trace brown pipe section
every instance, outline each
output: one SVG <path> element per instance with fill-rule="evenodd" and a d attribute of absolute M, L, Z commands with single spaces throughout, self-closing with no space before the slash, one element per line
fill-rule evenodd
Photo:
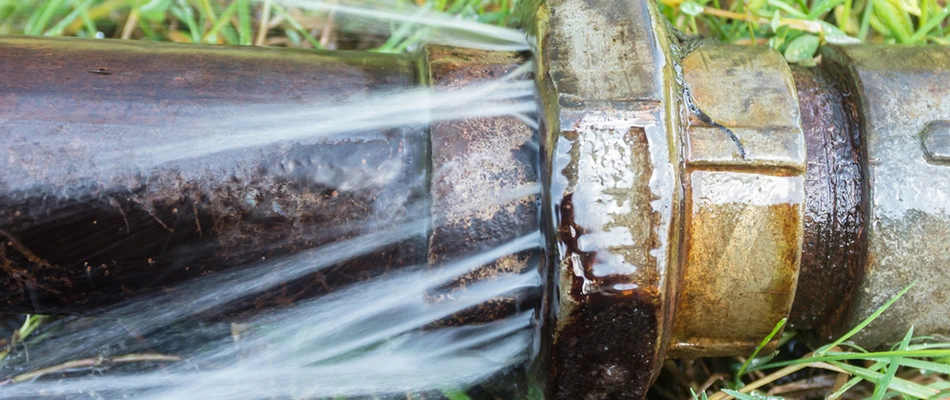
<path fill-rule="evenodd" d="M 113 168 L 108 157 L 150 153 L 151 149 L 219 134 L 248 134 L 254 131 L 227 125 L 228 120 L 281 107 L 343 102 L 375 91 L 388 91 L 420 84 L 419 62 L 413 58 L 360 53 L 336 55 L 306 52 L 186 46 L 140 42 L 85 41 L 61 39 L 4 38 L 0 44 L 0 150 L 4 161 L 0 197 L 0 259 L 6 277 L 0 281 L 0 297 L 5 312 L 52 313 L 86 312 L 150 291 L 169 289 L 175 284 L 228 268 L 235 268 L 325 245 L 425 217 L 427 209 L 428 143 L 425 129 L 389 129 L 270 145 L 252 151 L 242 148 L 153 164 L 134 159 L 120 159 L 121 168 Z M 280 288 L 274 295 L 251 299 L 256 306 L 287 302 L 301 296 L 328 290 L 327 274 L 338 283 L 352 282 L 383 270 L 425 261 L 425 231 Z M 389 167 L 391 176 L 379 180 L 379 170 Z"/>
<path fill-rule="evenodd" d="M 834 77 L 821 68 L 792 67 L 792 73 L 795 81 L 807 150 L 808 161 L 806 184 L 804 239 L 801 266 L 795 299 L 789 318 L 791 327 L 803 330 L 817 329 L 821 335 L 830 335 L 832 327 L 837 324 L 847 311 L 865 252 L 863 237 L 866 205 L 860 134 L 853 94 L 845 88 L 841 77 Z"/>
<path fill-rule="evenodd" d="M 445 122 L 431 129 L 440 140 L 432 159 L 429 126 L 400 127 L 290 140 L 218 151 L 191 151 L 207 143 L 229 145 L 229 137 L 266 136 L 268 126 L 240 125 L 231 121 L 255 121 L 245 117 L 358 102 L 366 96 L 422 86 L 432 80 L 437 87 L 450 88 L 500 77 L 524 61 L 518 54 L 451 54 L 481 62 L 445 63 L 449 56 L 434 49 L 431 79 L 425 55 L 392 55 L 350 52 L 340 53 L 129 42 L 9 37 L 0 39 L 0 229 L 0 301 L 4 312 L 49 313 L 87 313 L 159 289 L 171 293 L 175 285 L 226 269 L 266 266 L 267 261 L 389 230 L 419 227 L 373 248 L 245 301 L 239 307 L 267 307 L 314 295 L 400 267 L 430 263 L 436 266 L 536 230 L 536 199 L 528 195 L 491 209 L 446 207 L 447 201 L 471 207 L 470 201 L 497 202 L 490 192 L 505 194 L 513 186 L 536 185 L 537 149 L 533 130 L 511 117 Z M 487 153 L 496 163 L 483 169 L 488 178 L 477 182 L 463 179 L 468 170 L 451 172 L 456 160 L 486 158 Z M 523 253 L 497 265 L 498 273 L 525 270 L 537 255 Z M 510 311 L 525 307 L 500 298 L 498 308 Z M 497 137 L 509 138 L 509 143 L 498 144 Z M 232 135 L 213 141 L 214 135 Z"/>

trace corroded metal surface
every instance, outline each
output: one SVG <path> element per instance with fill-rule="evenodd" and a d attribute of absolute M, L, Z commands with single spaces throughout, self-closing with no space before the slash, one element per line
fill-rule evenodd
<path fill-rule="evenodd" d="M 738 354 L 751 351 L 790 310 L 798 275 L 802 244 L 802 218 L 804 197 L 805 145 L 798 113 L 798 102 L 788 67 L 779 53 L 766 47 L 751 48 L 706 44 L 691 52 L 682 62 L 690 115 L 686 133 L 687 198 L 686 209 L 686 258 L 680 270 L 670 356 L 701 356 Z"/>
<path fill-rule="evenodd" d="M 222 269 L 266 263 L 276 258 L 427 218 L 428 137 L 424 129 L 386 129 L 327 138 L 313 137 L 217 152 L 188 146 L 166 148 L 218 135 L 247 135 L 263 128 L 228 125 L 230 119 L 276 108 L 342 102 L 375 91 L 389 91 L 417 84 L 419 75 L 416 59 L 368 54 L 330 55 L 320 53 L 103 41 L 6 38 L 0 40 L 0 222 L 1 299 L 5 312 L 87 312 L 145 292 L 154 291 Z M 388 268 L 425 262 L 426 232 L 424 227 L 361 257 L 358 253 L 332 267 L 274 290 L 274 294 L 248 300 L 255 306 L 289 302 L 301 295 L 329 290 L 327 275 L 333 275 L 338 284 L 365 278 Z M 199 155 L 176 160 L 176 155 L 197 150 Z"/>
<path fill-rule="evenodd" d="M 559 399 L 610 399 L 642 397 L 658 371 L 666 345 L 668 302 L 666 287 L 679 256 L 678 221 L 680 202 L 678 135 L 672 134 L 678 108 L 675 99 L 668 96 L 676 85 L 666 32 L 655 27 L 659 17 L 652 2 L 607 0 L 557 0 L 542 4 L 537 14 L 541 22 L 538 33 L 538 80 L 543 106 L 542 152 L 545 171 L 544 226 L 549 229 L 547 292 L 542 304 L 541 363 L 546 378 L 545 395 Z"/>
<path fill-rule="evenodd" d="M 686 158 L 690 167 L 715 169 L 723 167 L 777 171 L 784 169 L 800 172 L 805 168 L 805 148 L 798 110 L 798 103 L 791 75 L 782 54 L 765 46 L 743 47 L 712 43 L 706 43 L 685 57 L 682 61 L 691 121 L 686 132 Z"/>
<path fill-rule="evenodd" d="M 862 264 L 863 276 L 859 276 L 852 306 L 843 329 L 856 325 L 902 288 L 916 281 L 915 287 L 879 318 L 853 338 L 863 347 L 878 347 L 901 339 L 911 325 L 915 334 L 950 339 L 950 328 L 947 317 L 950 313 L 950 166 L 940 158 L 931 143 L 936 127 L 950 115 L 950 49 L 943 47 L 920 48 L 889 46 L 861 46 L 857 47 L 828 47 L 821 53 L 824 63 L 845 78 L 858 106 L 861 133 L 866 153 L 866 177 L 869 187 L 866 216 L 867 255 Z"/>
<path fill-rule="evenodd" d="M 429 241 L 428 263 L 435 268 L 490 249 L 537 230 L 540 187 L 538 180 L 538 144 L 535 130 L 514 115 L 438 122 L 431 125 L 432 164 L 431 200 L 432 230 Z M 455 90 L 468 86 L 487 83 L 507 77 L 527 61 L 522 53 L 496 53 L 431 46 L 427 51 L 431 86 L 441 90 Z M 436 296 L 452 296 L 452 292 L 474 282 L 492 279 L 498 275 L 536 269 L 539 256 L 537 249 L 505 256 L 449 283 L 447 292 L 432 294 Z M 520 303 L 509 297 L 498 298 L 474 310 L 465 310 L 448 323 L 467 323 L 498 319 L 519 310 L 534 308 L 537 296 L 524 296 Z M 515 81 L 530 79 L 530 76 L 511 77 Z"/>
<path fill-rule="evenodd" d="M 789 318 L 790 327 L 800 330 L 814 329 L 824 339 L 828 339 L 842 321 L 851 303 L 851 297 L 863 262 L 864 212 L 865 182 L 862 167 L 861 139 L 853 97 L 842 80 L 831 75 L 821 68 L 792 68 L 799 99 L 799 105 L 807 147 L 808 163 L 806 179 L 805 225 L 801 267 L 795 299 Z"/>

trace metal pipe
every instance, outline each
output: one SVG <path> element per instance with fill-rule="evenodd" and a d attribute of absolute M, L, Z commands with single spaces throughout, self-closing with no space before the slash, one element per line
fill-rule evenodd
<path fill-rule="evenodd" d="M 681 38 L 668 29 L 652 1 L 550 0 L 533 3 L 527 28 L 535 46 L 536 78 L 541 106 L 543 178 L 542 226 L 546 228 L 548 261 L 542 305 L 541 352 L 535 369 L 549 398 L 642 398 L 665 358 L 749 354 L 783 317 L 798 329 L 811 329 L 822 342 L 855 326 L 906 285 L 917 282 L 912 292 L 853 339 L 861 346 L 878 347 L 897 340 L 913 325 L 916 333 L 950 339 L 947 267 L 950 263 L 950 122 L 950 51 L 947 47 L 825 46 L 819 68 L 790 68 L 780 53 L 765 47 L 732 46 Z"/>
<path fill-rule="evenodd" d="M 349 132 L 218 150 L 205 144 L 226 145 L 243 138 L 270 134 L 269 126 L 234 123 L 261 118 L 291 111 L 372 100 L 373 93 L 390 93 L 430 84 L 441 89 L 487 81 L 513 71 L 524 61 L 521 55 L 431 48 L 426 54 L 400 55 L 287 51 L 148 43 L 12 37 L 0 39 L 0 137 L 4 163 L 0 186 L 0 253 L 5 273 L 0 286 L 4 312 L 51 313 L 85 313 L 226 269 L 241 268 L 391 229 L 402 233 L 379 249 L 359 253 L 279 288 L 269 295 L 250 298 L 240 308 L 270 307 L 314 295 L 396 268 L 427 263 L 436 266 L 537 230 L 535 198 L 531 193 L 501 202 L 497 197 L 520 187 L 537 188 L 534 130 L 512 117 L 484 118 Z M 526 252 L 496 262 L 509 270 L 526 268 L 533 256 Z M 495 179 L 476 179 L 473 168 Z M 491 154 L 492 163 L 479 162 Z"/>
<path fill-rule="evenodd" d="M 206 136 L 253 134 L 256 127 L 239 127 L 227 122 L 242 115 L 268 112 L 268 108 L 344 102 L 369 92 L 394 90 L 419 84 L 421 65 L 416 58 L 363 54 L 330 55 L 267 50 L 179 46 L 140 42 L 109 42 L 62 39 L 4 38 L 0 44 L 0 97 L 0 131 L 4 163 L 0 197 L 5 278 L 0 285 L 6 311 L 36 313 L 67 313 L 88 311 L 227 268 L 292 254 L 419 218 L 426 207 L 428 142 L 425 127 L 357 132 L 341 137 L 219 152 L 180 160 L 150 162 L 150 156 L 169 144 L 198 143 Z M 337 278 L 349 282 L 371 272 L 366 266 L 381 264 L 395 268 L 425 260 L 424 233 L 392 243 L 385 251 L 356 259 L 338 269 Z M 291 300 L 301 292 L 326 290 L 319 272 L 268 299 L 255 299 L 257 304 Z M 378 178 L 382 168 L 389 168 L 390 176 Z"/>
<path fill-rule="evenodd" d="M 917 280 L 915 290 L 855 339 L 871 348 L 897 339 L 913 323 L 918 334 L 949 337 L 946 267 L 950 262 L 950 101 L 950 50 L 943 48 L 825 47 L 820 67 L 790 67 L 775 50 L 679 40 L 664 27 L 651 1 L 554 0 L 537 4 L 527 30 L 533 41 L 539 127 L 537 132 L 512 116 L 437 122 L 427 126 L 376 130 L 333 139 L 308 139 L 249 151 L 233 150 L 136 170 L 110 169 L 94 161 L 132 141 L 157 146 L 237 128 L 222 124 L 240 112 L 358 99 L 366 93 L 426 85 L 449 89 L 511 73 L 527 56 L 432 47 L 414 56 L 299 52 L 15 38 L 0 40 L 0 136 L 4 153 L 0 200 L 4 279 L 0 280 L 6 311 L 82 312 L 223 268 L 303 251 L 422 219 L 425 228 L 372 255 L 343 262 L 329 273 L 310 276 L 274 297 L 252 300 L 259 306 L 332 290 L 332 283 L 357 280 L 386 269 L 425 262 L 435 267 L 541 228 L 546 244 L 540 271 L 544 278 L 535 376 L 549 398 L 641 398 L 666 357 L 748 354 L 781 318 L 823 340 L 855 325 L 901 288 Z M 458 284 L 500 271 L 529 269 L 538 253 L 513 254 L 458 280 Z M 525 305 L 501 299 L 486 310 L 445 323 L 463 323 L 501 317 Z M 535 196 L 495 202 L 500 193 L 540 190 L 540 210 Z"/>

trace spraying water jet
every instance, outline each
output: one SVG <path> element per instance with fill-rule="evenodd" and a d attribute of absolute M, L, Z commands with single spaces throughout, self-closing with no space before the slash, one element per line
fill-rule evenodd
<path fill-rule="evenodd" d="M 641 398 L 666 357 L 748 354 L 782 318 L 824 340 L 855 325 L 901 288 L 917 280 L 915 290 L 855 339 L 870 348 L 897 340 L 911 324 L 918 334 L 948 337 L 945 267 L 950 263 L 950 170 L 948 166 L 950 51 L 943 48 L 826 46 L 819 67 L 791 67 L 772 49 L 680 41 L 660 24 L 652 2 L 561 0 L 538 4 L 527 29 L 534 54 L 429 46 L 418 54 L 312 53 L 20 38 L 0 40 L 4 169 L 0 196 L 5 278 L 1 282 L 6 311 L 65 313 L 99 310 L 130 316 L 150 304 L 163 304 L 161 321 L 228 310 L 264 313 L 253 321 L 265 325 L 281 321 L 281 332 L 307 331 L 305 342 L 280 342 L 282 355 L 304 347 L 315 349 L 293 357 L 293 368 L 308 368 L 365 348 L 346 368 L 380 364 L 379 355 L 438 367 L 401 374 L 379 369 L 378 385 L 355 379 L 323 382 L 314 396 L 426 390 L 438 383 L 476 380 L 526 360 L 528 347 L 534 348 L 533 377 L 549 399 Z M 230 394 L 263 397 L 274 387 L 300 388 L 282 378 L 293 374 L 275 367 Z M 203 390 L 210 397 L 229 375 L 210 371 L 154 396 Z M 480 373 L 458 378 L 436 357 L 414 358 L 425 340 L 436 340 L 446 356 Z M 171 380 L 115 380 L 102 385 L 147 391 Z M 361 299 L 351 318 L 334 325 L 328 313 L 350 299 Z M 535 302 L 540 304 L 534 343 L 525 337 Z M 366 296 L 396 282 L 406 296 Z M 232 294 L 203 292 L 206 282 L 236 286 Z M 446 379 L 415 383 L 410 377 L 442 370 Z M 422 269 L 440 278 L 413 287 Z M 228 359 L 236 354 L 224 350 L 203 360 Z M 251 365 L 230 373 L 248 377 Z M 369 323 L 389 315 L 392 325 Z M 266 311 L 294 304 L 269 318 Z M 478 359 L 479 348 L 495 360 Z"/>

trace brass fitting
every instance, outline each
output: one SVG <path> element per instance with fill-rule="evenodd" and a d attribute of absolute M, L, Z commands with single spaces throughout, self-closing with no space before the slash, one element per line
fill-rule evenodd
<path fill-rule="evenodd" d="M 551 398 L 641 398 L 666 358 L 748 354 L 786 316 L 792 327 L 813 331 L 824 341 L 856 325 L 907 284 L 918 282 L 911 293 L 854 339 L 860 345 L 874 348 L 899 339 L 912 324 L 916 333 L 950 339 L 950 279 L 950 166 L 948 162 L 950 101 L 950 50 L 944 47 L 826 46 L 818 68 L 789 67 L 780 53 L 765 47 L 744 47 L 678 39 L 663 23 L 652 1 L 552 0 L 540 4 L 532 28 L 542 111 L 543 223 L 553 228 L 546 233 L 548 262 L 539 366 Z"/>

